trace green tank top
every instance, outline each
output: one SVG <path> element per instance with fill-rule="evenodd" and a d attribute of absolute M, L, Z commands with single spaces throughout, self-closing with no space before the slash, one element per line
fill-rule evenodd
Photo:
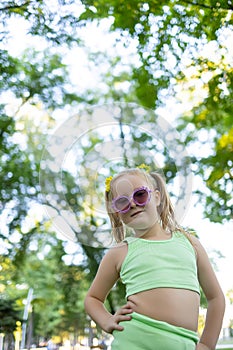
<path fill-rule="evenodd" d="M 174 232 L 171 239 L 159 241 L 142 239 L 133 237 L 126 238 L 124 241 L 128 243 L 128 252 L 121 268 L 120 276 L 123 283 L 126 287 L 126 297 L 139 292 L 155 288 L 169 288 L 188 289 L 200 293 L 199 282 L 198 283 L 196 256 L 194 249 L 187 237 L 180 232 Z"/>

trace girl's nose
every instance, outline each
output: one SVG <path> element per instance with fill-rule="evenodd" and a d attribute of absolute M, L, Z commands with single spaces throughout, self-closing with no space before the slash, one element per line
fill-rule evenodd
<path fill-rule="evenodd" d="M 131 197 L 130 204 L 131 209 L 132 207 L 136 207 L 136 203 L 134 202 L 133 197 L 132 199 Z"/>

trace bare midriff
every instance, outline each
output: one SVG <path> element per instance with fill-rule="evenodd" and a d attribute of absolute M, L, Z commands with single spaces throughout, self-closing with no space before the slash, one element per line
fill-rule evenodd
<path fill-rule="evenodd" d="M 176 326 L 185 328 L 197 332 L 199 307 L 200 297 L 198 293 L 194 291 L 184 289 L 168 288 L 155 288 L 157 289 L 152 289 L 135 294 L 128 297 L 128 301 L 133 311 L 144 315 L 156 320 L 163 321 Z"/>

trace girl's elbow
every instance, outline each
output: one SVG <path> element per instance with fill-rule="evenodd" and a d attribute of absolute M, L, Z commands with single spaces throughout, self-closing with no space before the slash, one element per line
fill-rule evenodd
<path fill-rule="evenodd" d="M 87 313 L 88 313 L 90 301 L 90 299 L 89 295 L 86 295 L 85 299 L 84 300 L 84 308 Z"/>
<path fill-rule="evenodd" d="M 225 309 L 226 299 L 224 293 L 221 288 L 218 295 L 219 304 L 220 303 Z"/>
<path fill-rule="evenodd" d="M 222 315 L 222 319 L 224 317 L 226 306 L 226 301 L 224 293 L 222 292 L 220 296 L 219 295 L 219 299 L 218 303 L 220 312 L 218 312 Z"/>
<path fill-rule="evenodd" d="M 222 306 L 225 312 L 226 303 L 226 299 L 224 294 L 222 290 L 221 294 L 221 298 Z"/>
<path fill-rule="evenodd" d="M 218 290 L 220 291 L 218 293 L 208 300 L 208 299 L 207 297 L 208 304 L 214 303 L 212 304 L 217 305 L 221 308 L 221 310 L 225 311 L 225 309 L 226 301 L 225 296 L 222 290 Z"/>

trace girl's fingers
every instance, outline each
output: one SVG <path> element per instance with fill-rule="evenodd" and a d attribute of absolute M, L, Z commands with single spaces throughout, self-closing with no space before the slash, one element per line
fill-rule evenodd
<path fill-rule="evenodd" d="M 132 313 L 132 309 L 122 309 L 120 314 L 127 314 Z"/>
<path fill-rule="evenodd" d="M 122 307 L 115 313 L 118 314 L 125 314 L 132 313 L 133 309 L 128 306 L 126 308 L 126 305 Z"/>
<path fill-rule="evenodd" d="M 131 316 L 129 315 L 124 315 L 126 316 L 122 315 L 119 315 L 116 320 L 117 324 L 118 323 L 122 321 L 127 321 L 131 320 Z"/>
<path fill-rule="evenodd" d="M 124 308 L 131 308 L 131 304 L 129 302 L 122 307 Z"/>
<path fill-rule="evenodd" d="M 116 327 L 115 325 L 114 330 L 123 331 L 124 329 L 124 327 L 119 325 L 120 324 L 116 324 Z"/>
<path fill-rule="evenodd" d="M 123 316 L 119 317 L 116 321 L 116 325 L 115 323 L 114 329 L 122 331 L 123 329 L 124 331 L 124 327 L 122 325 L 118 324 L 123 321 L 130 321 L 131 319 L 131 317 L 129 316 Z"/>

